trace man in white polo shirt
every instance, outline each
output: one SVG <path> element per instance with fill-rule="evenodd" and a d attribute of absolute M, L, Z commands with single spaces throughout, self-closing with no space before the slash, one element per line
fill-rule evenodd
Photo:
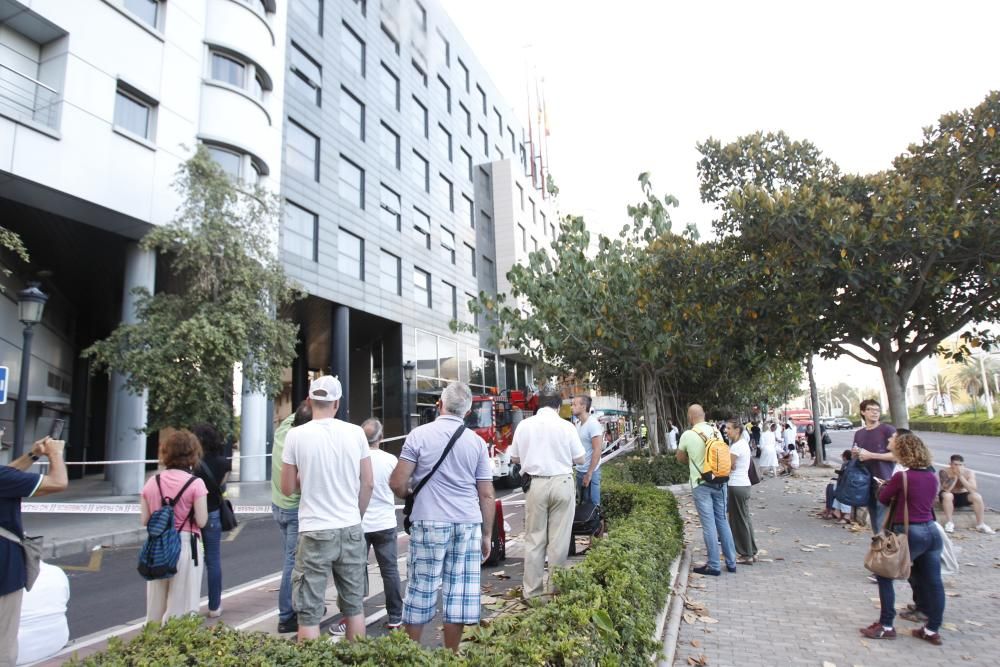
<path fill-rule="evenodd" d="M 282 457 L 281 481 L 282 493 L 289 496 L 301 489 L 299 509 L 299 538 L 293 575 L 293 604 L 298 615 L 298 639 L 317 639 L 324 610 L 324 601 L 329 575 L 333 574 L 338 596 L 338 605 L 345 618 L 347 639 L 365 636 L 363 601 L 366 572 L 366 547 L 361 519 L 370 501 L 373 487 L 373 475 L 367 438 L 360 427 L 335 418 L 342 392 L 339 380 L 331 376 L 321 376 L 311 383 L 309 394 L 313 420 L 288 432 Z"/>
<path fill-rule="evenodd" d="M 509 452 L 514 462 L 521 464 L 521 472 L 531 476 L 530 488 L 525 495 L 525 554 L 523 584 L 523 596 L 528 599 L 551 592 L 551 573 L 554 568 L 564 564 L 572 534 L 575 500 L 575 481 L 573 465 L 585 462 L 585 452 L 576 428 L 557 414 L 562 402 L 561 395 L 553 387 L 545 387 L 539 394 L 539 408 L 536 415 L 525 419 L 517 426 Z M 546 554 L 550 569 L 550 576 L 547 582 L 544 576 Z"/>

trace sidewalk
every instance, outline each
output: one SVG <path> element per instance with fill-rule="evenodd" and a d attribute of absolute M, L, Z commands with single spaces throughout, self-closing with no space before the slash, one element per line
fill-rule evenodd
<path fill-rule="evenodd" d="M 953 667 L 957 664 L 988 665 L 997 652 L 993 628 L 1000 602 L 1000 538 L 958 527 L 952 537 L 962 569 L 958 575 L 944 578 L 946 602 L 942 635 L 945 644 L 939 648 L 908 636 L 917 625 L 896 617 L 897 640 L 866 640 L 857 630 L 878 619 L 878 587 L 868 581 L 863 562 L 871 534 L 869 528 L 853 529 L 811 516 L 822 509 L 823 490 L 833 471 L 803 467 L 798 478 L 769 478 L 753 488 L 751 503 L 755 535 L 762 562 L 716 577 L 690 574 L 685 619 L 681 622 L 674 665 L 699 665 L 752 667 L 780 665 L 847 666 L 911 665 Z M 705 561 L 705 549 L 697 514 L 689 494 L 679 497 L 693 567 Z M 897 609 L 913 601 L 907 582 L 896 582 Z M 1000 526 L 993 512 L 986 519 L 995 529 Z"/>

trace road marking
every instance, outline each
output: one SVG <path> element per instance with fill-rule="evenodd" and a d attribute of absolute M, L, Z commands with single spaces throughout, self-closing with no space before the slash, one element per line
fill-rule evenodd
<path fill-rule="evenodd" d="M 982 453 L 978 455 L 995 457 L 1000 457 L 1000 454 L 986 453 Z"/>
<path fill-rule="evenodd" d="M 100 571 L 103 557 L 103 549 L 98 545 L 92 552 L 88 564 L 85 566 L 63 565 L 57 565 L 65 571 L 96 572 Z"/>
<path fill-rule="evenodd" d="M 981 471 L 968 468 L 977 475 L 981 475 L 998 479 L 1000 479 L 1000 474 L 997 474 Z M 933 462 L 933 465 L 937 466 L 943 469 L 949 467 L 949 464 L 940 463 L 938 462 Z"/>
<path fill-rule="evenodd" d="M 221 541 L 225 542 L 233 542 L 240 533 L 244 527 L 245 527 L 246 523 L 239 523 L 236 528 L 230 531 L 228 536 Z"/>

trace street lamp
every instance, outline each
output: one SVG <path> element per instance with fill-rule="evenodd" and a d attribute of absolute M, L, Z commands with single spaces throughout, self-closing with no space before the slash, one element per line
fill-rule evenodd
<path fill-rule="evenodd" d="M 411 384 L 414 376 L 415 364 L 411 361 L 406 361 L 403 366 L 403 374 L 406 385 L 405 404 L 404 410 L 405 420 L 404 424 L 405 428 L 405 433 L 409 434 L 410 428 L 410 398 Z"/>
<path fill-rule="evenodd" d="M 13 458 L 19 458 L 23 453 L 23 444 L 27 413 L 30 355 L 34 325 L 41 321 L 44 307 L 49 295 L 40 290 L 37 282 L 29 282 L 26 288 L 17 293 L 18 303 L 19 320 L 24 324 L 21 365 L 18 392 L 18 399 L 16 407 Z"/>

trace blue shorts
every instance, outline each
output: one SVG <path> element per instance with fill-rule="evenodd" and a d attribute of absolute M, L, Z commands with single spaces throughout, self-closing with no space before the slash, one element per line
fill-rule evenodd
<path fill-rule="evenodd" d="M 480 623 L 481 597 L 480 582 L 482 523 L 454 523 L 430 521 L 415 521 L 411 529 L 408 562 L 408 583 L 403 612 L 403 624 L 424 625 L 433 619 L 437 603 L 437 592 L 440 587 L 443 593 L 443 615 L 445 623 L 469 625 Z"/>

